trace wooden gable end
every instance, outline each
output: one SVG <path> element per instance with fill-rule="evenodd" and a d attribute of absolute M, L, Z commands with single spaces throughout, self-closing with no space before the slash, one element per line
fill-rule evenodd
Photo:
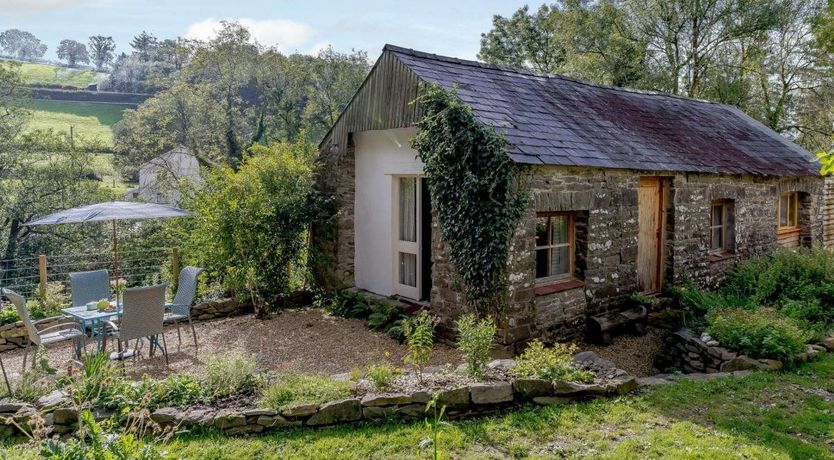
<path fill-rule="evenodd" d="M 394 55 L 386 51 L 381 56 L 371 70 L 368 76 L 329 132 L 325 136 L 320 145 L 321 153 L 343 153 L 348 143 L 348 134 L 365 131 L 400 128 L 412 126 L 420 119 L 422 111 L 414 101 L 418 95 L 419 77 Z"/>

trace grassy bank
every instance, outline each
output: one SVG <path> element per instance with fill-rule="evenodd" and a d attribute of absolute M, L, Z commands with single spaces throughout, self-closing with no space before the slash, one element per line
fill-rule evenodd
<path fill-rule="evenodd" d="M 112 127 L 121 119 L 123 111 L 129 107 L 124 105 L 69 101 L 34 100 L 33 105 L 33 117 L 28 126 L 29 130 L 51 128 L 57 131 L 69 132 L 71 125 L 75 134 L 79 134 L 88 137 L 96 137 L 109 146 L 113 144 L 113 136 Z"/>
<path fill-rule="evenodd" d="M 442 428 L 440 442 L 443 458 L 586 458 L 619 459 L 668 458 L 682 459 L 745 458 L 768 459 L 834 459 L 834 356 L 828 355 L 818 361 L 785 373 L 757 373 L 744 378 L 732 378 L 701 382 L 681 382 L 617 399 L 554 407 L 528 407 L 497 417 L 449 423 Z M 419 446 L 429 433 L 424 423 L 388 422 L 315 430 L 297 429 L 254 438 L 227 438 L 213 432 L 186 434 L 160 447 L 174 458 L 227 459 L 254 458 L 427 458 L 430 453 Z M 10 458 L 35 458 L 35 452 L 18 446 L 8 451 Z"/>
<path fill-rule="evenodd" d="M 21 63 L 19 68 L 23 81 L 28 84 L 55 84 L 80 88 L 85 88 L 97 80 L 97 73 L 91 70 L 73 69 L 56 65 L 39 63 L 27 63 Z"/>

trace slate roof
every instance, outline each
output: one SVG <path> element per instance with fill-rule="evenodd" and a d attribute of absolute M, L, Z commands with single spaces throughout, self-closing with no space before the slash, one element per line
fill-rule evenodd
<path fill-rule="evenodd" d="M 820 175 L 816 159 L 808 152 L 731 106 L 675 96 L 609 87 L 576 80 L 557 75 L 547 75 L 435 55 L 389 45 L 383 49 L 393 54 L 424 81 L 437 83 L 448 89 L 456 84 L 460 99 L 471 107 L 480 121 L 507 135 L 508 153 L 518 163 L 648 170 L 790 176 Z"/>

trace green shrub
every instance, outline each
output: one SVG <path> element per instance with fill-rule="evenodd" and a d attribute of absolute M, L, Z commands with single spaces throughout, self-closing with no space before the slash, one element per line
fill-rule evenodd
<path fill-rule="evenodd" d="M 5 308 L 0 308 L 0 325 L 4 325 L 14 323 L 20 320 L 17 310 L 12 306 L 10 305 Z"/>
<path fill-rule="evenodd" d="M 271 409 L 280 411 L 296 405 L 309 404 L 319 404 L 348 397 L 351 393 L 351 383 L 344 381 L 337 381 L 327 377 L 309 375 L 289 374 L 282 377 L 278 382 L 263 389 L 260 398 L 260 403 Z"/>
<path fill-rule="evenodd" d="M 435 320 L 426 309 L 420 310 L 418 314 L 403 321 L 403 329 L 406 340 L 408 351 L 403 359 L 405 363 L 410 364 L 414 369 L 420 382 L 422 382 L 422 373 L 424 366 L 428 363 L 433 345 L 433 336 Z"/>
<path fill-rule="evenodd" d="M 108 353 L 104 352 L 89 356 L 85 360 L 79 372 L 63 376 L 59 382 L 76 407 L 87 408 L 94 407 L 119 408 L 130 383 L 122 374 L 115 363 L 109 360 Z"/>
<path fill-rule="evenodd" d="M 206 373 L 203 383 L 204 394 L 209 399 L 213 399 L 228 396 L 242 391 L 254 389 L 256 382 L 254 374 L 256 366 L 255 357 L 240 350 L 234 350 L 226 353 L 210 356 L 206 361 Z"/>
<path fill-rule="evenodd" d="M 61 283 L 56 283 L 47 283 L 43 296 L 38 296 L 27 301 L 27 307 L 32 319 L 41 319 L 61 315 L 61 309 L 66 307 L 70 300 L 69 296 L 66 294 L 64 285 Z"/>
<path fill-rule="evenodd" d="M 48 394 L 56 388 L 55 371 L 44 360 L 40 360 L 36 355 L 35 364 L 33 367 L 22 372 L 20 376 L 17 380 L 10 383 L 12 386 L 12 395 L 16 399 L 32 403 L 36 402 L 39 398 Z"/>
<path fill-rule="evenodd" d="M 490 357 L 490 351 L 492 347 L 497 329 L 491 318 L 485 318 L 478 320 L 474 314 L 467 314 L 460 317 L 456 323 L 458 331 L 458 336 L 457 347 L 463 357 L 467 367 L 467 371 L 470 376 L 477 378 L 483 378 L 486 365 L 489 361 Z"/>
<path fill-rule="evenodd" d="M 146 375 L 136 385 L 128 385 L 117 404 L 120 407 L 140 407 L 152 410 L 161 407 L 182 407 L 200 401 L 203 397 L 203 389 L 201 383 L 192 377 L 187 375 L 173 374 L 162 380 L 154 379 Z"/>
<path fill-rule="evenodd" d="M 550 348 L 546 348 L 540 340 L 533 340 L 522 354 L 516 358 L 517 365 L 512 371 L 518 378 L 531 378 L 555 381 L 559 380 L 575 382 L 592 382 L 594 377 L 593 372 L 577 369 L 573 362 L 573 356 L 578 348 L 573 344 L 567 344 L 556 343 Z"/>
<path fill-rule="evenodd" d="M 311 221 L 316 218 L 319 207 L 312 193 L 313 179 L 312 160 L 313 147 L 303 139 L 295 143 L 276 142 L 267 147 L 257 144 L 249 149 L 237 171 L 227 167 L 214 168 L 205 178 L 205 183 L 194 195 L 185 197 L 184 206 L 197 212 L 201 218 L 180 220 L 173 236 L 181 239 L 183 250 L 191 259 L 186 262 L 205 267 L 210 278 L 221 279 L 229 291 L 253 301 L 259 316 L 284 304 L 289 295 L 305 277 L 297 274 L 303 273 L 306 265 L 302 259 L 307 243 L 306 233 Z"/>
<path fill-rule="evenodd" d="M 795 355 L 804 351 L 808 338 L 808 334 L 800 329 L 793 320 L 784 317 L 772 309 L 763 308 L 756 311 L 752 311 L 740 309 L 729 309 L 713 312 L 707 316 L 709 334 L 724 346 L 754 358 L 792 359 Z"/>
<path fill-rule="evenodd" d="M 79 415 L 79 430 L 83 435 L 63 441 L 56 438 L 41 441 L 40 458 L 51 460 L 80 460 L 84 459 L 109 460 L 160 460 L 165 457 L 156 449 L 152 443 L 146 443 L 131 433 L 119 432 L 109 429 L 95 422 L 93 415 L 89 410 L 84 410 Z"/>
<path fill-rule="evenodd" d="M 372 364 L 368 366 L 367 375 L 369 380 L 374 388 L 379 391 L 385 391 L 389 389 L 394 379 L 398 373 L 398 370 L 388 363 L 382 363 L 380 364 Z"/>
<path fill-rule="evenodd" d="M 404 337 L 402 326 L 403 320 L 407 317 L 401 308 L 385 302 L 376 303 L 371 306 L 371 313 L 368 318 L 367 324 L 371 329 L 383 331 L 396 340 L 402 341 Z"/>

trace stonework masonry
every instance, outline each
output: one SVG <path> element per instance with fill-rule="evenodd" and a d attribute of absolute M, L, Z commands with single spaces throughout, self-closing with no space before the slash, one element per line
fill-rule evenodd
<path fill-rule="evenodd" d="M 639 291 L 636 269 L 638 250 L 638 179 L 645 176 L 662 177 L 667 187 L 664 212 L 665 227 L 663 253 L 664 283 L 677 283 L 689 278 L 704 287 L 715 286 L 740 259 L 762 254 L 776 244 L 776 207 L 780 194 L 789 191 L 800 191 L 800 240 L 806 246 L 823 241 L 823 177 L 790 178 L 620 170 L 555 166 L 525 166 L 520 181 L 529 192 L 529 202 L 514 233 L 507 264 L 508 288 L 506 306 L 497 320 L 500 342 L 510 352 L 535 337 L 554 342 L 583 335 L 587 317 L 620 308 L 634 292 Z M 536 212 L 571 211 L 576 212 L 576 274 L 579 282 L 571 288 L 537 295 L 535 273 L 535 238 Z M 355 167 L 351 148 L 337 162 L 335 173 L 326 178 L 338 189 L 339 210 L 336 240 L 330 244 L 332 261 L 328 265 L 338 287 L 353 287 L 353 219 Z M 432 224 L 432 287 L 429 305 L 441 319 L 441 336 L 453 337 L 452 321 L 466 310 L 459 278 L 450 263 L 439 227 L 435 220 Z M 711 204 L 715 200 L 727 200 L 734 205 L 735 252 L 719 259 L 709 257 Z"/>

